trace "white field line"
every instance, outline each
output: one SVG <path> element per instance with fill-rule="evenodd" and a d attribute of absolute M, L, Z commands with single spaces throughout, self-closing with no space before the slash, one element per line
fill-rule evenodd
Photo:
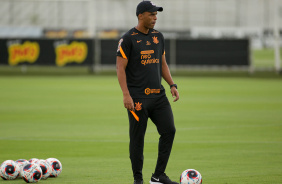
<path fill-rule="evenodd" d="M 196 127 L 190 126 L 189 128 L 190 123 L 187 123 L 187 127 L 180 127 L 176 125 L 176 132 L 182 131 L 197 130 L 212 130 L 219 129 L 217 130 L 224 129 L 234 129 L 238 128 L 239 129 L 252 128 L 269 127 L 277 127 L 281 126 L 282 128 L 282 123 L 278 124 L 273 124 L 255 125 L 235 125 L 217 126 L 210 126 Z M 147 130 L 146 133 L 155 133 L 158 131 L 155 129 L 153 130 Z M 110 135 L 125 135 L 124 131 L 123 133 L 119 132 L 121 133 L 114 133 Z M 126 135 L 128 135 L 128 132 L 126 132 Z"/>
<path fill-rule="evenodd" d="M 20 137 L 10 137 L 4 136 L 6 137 L 0 137 L 0 142 L 1 140 L 18 141 L 38 141 L 45 142 L 43 141 L 56 142 L 93 142 L 100 143 L 98 142 L 115 143 L 129 143 L 129 140 L 117 140 L 119 139 L 111 140 L 113 139 L 109 140 L 87 139 L 59 139 L 61 138 L 56 139 L 36 138 L 37 137 L 32 138 Z M 226 129 L 247 128 L 272 127 L 282 126 L 282 124 L 267 124 L 263 125 L 243 125 L 235 126 L 237 125 L 229 126 L 217 126 L 195 127 L 187 127 L 183 128 L 177 127 L 177 132 L 181 131 L 198 130 L 205 130 Z M 282 141 L 227 141 L 215 140 L 201 141 L 181 140 L 177 140 L 176 138 L 175 143 L 199 143 L 206 144 L 204 143 L 225 144 L 231 143 L 236 144 L 281 144 L 282 142 Z M 158 143 L 158 139 L 154 140 L 146 141 L 148 143 Z M 145 133 L 157 133 L 157 131 L 155 130 L 150 130 Z M 114 135 L 123 135 L 128 134 L 128 132 L 124 133 L 114 133 Z"/>
<path fill-rule="evenodd" d="M 252 128 L 269 127 L 274 127 L 281 126 L 282 128 L 282 124 L 280 123 L 281 124 L 276 123 L 278 124 L 273 124 L 257 125 L 236 125 L 220 126 L 209 126 L 205 127 L 207 126 L 201 127 L 193 127 L 177 128 L 177 131 L 196 130 L 201 130 L 218 129 L 228 129 L 245 128 Z"/>
<path fill-rule="evenodd" d="M 85 139 L 51 139 L 31 138 L 23 138 L 17 137 L 19 138 L 13 137 L 8 138 L 6 137 L 0 137 L 0 141 L 34 141 L 45 142 L 43 141 L 50 142 L 90 142 L 97 143 L 101 142 L 106 143 L 129 143 L 129 140 L 105 140 Z M 282 141 L 216 141 L 218 140 L 203 141 L 177 140 L 175 140 L 174 144 L 180 143 L 195 144 L 207 144 L 205 143 L 214 144 L 282 144 Z M 145 141 L 145 143 L 158 143 L 158 139 L 154 140 L 156 141 L 149 140 L 151 141 Z"/>

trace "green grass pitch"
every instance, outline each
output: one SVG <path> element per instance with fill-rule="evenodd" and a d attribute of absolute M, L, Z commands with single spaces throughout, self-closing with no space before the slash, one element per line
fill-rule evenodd
<path fill-rule="evenodd" d="M 127 114 L 123 106 L 122 95 L 116 76 L 0 76 L 0 162 L 9 159 L 15 160 L 20 159 L 40 158 L 45 159 L 51 157 L 59 158 L 63 165 L 63 171 L 58 178 L 51 178 L 39 182 L 49 184 L 75 183 L 86 184 L 104 184 L 108 183 L 119 184 L 132 184 L 133 181 L 129 156 L 129 142 Z M 173 180 L 179 181 L 180 174 L 186 169 L 191 168 L 197 169 L 203 175 L 203 183 L 210 184 L 247 184 L 262 183 L 273 184 L 282 183 L 282 83 L 281 78 L 232 77 L 228 78 L 212 77 L 174 77 L 174 81 L 179 85 L 180 100 L 174 104 L 167 85 L 163 81 L 174 112 L 175 122 L 177 131 L 171 156 L 166 172 Z M 159 136 L 153 123 L 149 120 L 146 136 L 144 153 L 145 159 L 143 172 L 145 183 L 148 184 L 156 163 L 158 142 Z M 14 184 L 19 183 L 26 183 L 22 180 L 6 181 L 1 179 L 0 183 Z"/>

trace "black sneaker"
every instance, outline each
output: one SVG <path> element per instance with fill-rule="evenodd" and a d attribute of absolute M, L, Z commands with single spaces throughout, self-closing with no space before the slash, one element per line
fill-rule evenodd
<path fill-rule="evenodd" d="M 162 174 L 158 177 L 153 174 L 150 181 L 150 184 L 180 184 L 176 182 L 170 180 L 168 176 L 164 173 Z"/>
<path fill-rule="evenodd" d="M 134 184 L 143 184 L 143 180 L 136 180 L 135 179 Z"/>

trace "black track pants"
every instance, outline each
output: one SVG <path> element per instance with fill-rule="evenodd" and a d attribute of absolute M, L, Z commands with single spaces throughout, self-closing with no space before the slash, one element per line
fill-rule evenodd
<path fill-rule="evenodd" d="M 129 120 L 130 126 L 130 156 L 132 167 L 134 179 L 138 180 L 143 178 L 142 174 L 143 162 L 144 158 L 143 153 L 145 132 L 146 132 L 148 118 L 150 118 L 157 128 L 159 135 L 160 133 L 158 152 L 158 157 L 157 164 L 155 170 L 155 174 L 159 174 L 164 173 L 168 162 L 171 151 L 176 130 L 174 124 L 174 120 L 172 110 L 169 102 L 166 96 L 165 95 L 156 98 L 148 99 L 143 98 L 141 99 L 133 99 L 135 106 L 135 112 L 139 118 L 139 122 L 136 121 L 132 114 L 128 111 Z"/>

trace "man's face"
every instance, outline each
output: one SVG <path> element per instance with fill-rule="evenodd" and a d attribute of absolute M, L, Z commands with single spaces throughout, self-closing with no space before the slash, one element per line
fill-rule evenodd
<path fill-rule="evenodd" d="M 142 15 L 142 20 L 143 22 L 145 27 L 149 29 L 155 28 L 154 27 L 156 23 L 157 17 L 157 12 L 144 12 Z"/>

